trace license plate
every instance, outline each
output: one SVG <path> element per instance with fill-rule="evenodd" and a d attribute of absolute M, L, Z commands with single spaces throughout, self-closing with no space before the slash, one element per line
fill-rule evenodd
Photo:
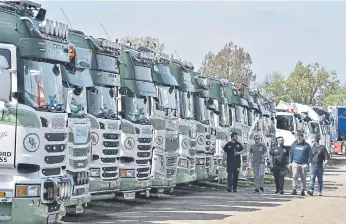
<path fill-rule="evenodd" d="M 84 209 L 82 205 L 83 204 L 79 204 L 77 205 L 76 206 L 76 214 L 83 213 Z"/>
<path fill-rule="evenodd" d="M 49 216 L 48 214 L 48 218 L 47 222 L 48 224 L 52 223 L 56 223 L 57 221 L 57 214 L 50 214 Z"/>
<path fill-rule="evenodd" d="M 164 189 L 158 189 L 159 194 L 160 193 L 164 193 Z"/>
<path fill-rule="evenodd" d="M 66 128 L 66 122 L 64 117 L 62 116 L 53 116 L 52 119 L 52 128 L 57 129 L 61 129 Z"/>
<path fill-rule="evenodd" d="M 132 193 L 124 193 L 124 197 L 126 200 L 130 200 L 135 199 L 135 192 L 130 192 Z"/>

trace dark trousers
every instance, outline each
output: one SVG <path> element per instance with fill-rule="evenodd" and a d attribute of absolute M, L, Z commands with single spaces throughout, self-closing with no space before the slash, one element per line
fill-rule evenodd
<path fill-rule="evenodd" d="M 228 189 L 237 189 L 238 179 L 239 175 L 239 171 L 237 170 L 240 168 L 233 168 L 228 170 Z"/>
<path fill-rule="evenodd" d="M 284 178 L 286 174 L 286 170 L 285 172 L 284 168 L 273 168 L 272 173 L 273 171 L 274 181 L 275 179 L 276 190 L 278 190 L 283 191 L 284 187 Z"/>

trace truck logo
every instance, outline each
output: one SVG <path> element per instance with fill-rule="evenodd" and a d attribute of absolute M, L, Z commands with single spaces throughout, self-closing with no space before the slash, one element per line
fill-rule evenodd
<path fill-rule="evenodd" d="M 160 145 L 163 143 L 163 139 L 162 136 L 157 136 L 156 138 L 156 142 L 159 146 Z"/>
<path fill-rule="evenodd" d="M 0 140 L 3 139 L 3 138 L 8 136 L 8 132 L 6 131 L 4 132 L 0 132 Z"/>
<path fill-rule="evenodd" d="M 133 149 L 135 144 L 135 142 L 133 138 L 130 137 L 128 138 L 124 141 L 124 146 L 128 149 Z"/>
<path fill-rule="evenodd" d="M 37 134 L 32 133 L 30 134 L 29 134 L 24 138 L 23 145 L 26 150 L 30 152 L 36 152 L 38 149 L 40 145 L 40 140 Z"/>
<path fill-rule="evenodd" d="M 91 135 L 91 141 L 92 145 L 96 145 L 98 143 L 99 139 L 98 134 L 94 132 L 92 132 Z"/>

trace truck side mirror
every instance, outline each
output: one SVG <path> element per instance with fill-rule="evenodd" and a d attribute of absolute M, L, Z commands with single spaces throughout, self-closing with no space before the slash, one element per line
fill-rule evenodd
<path fill-rule="evenodd" d="M 0 101 L 2 101 L 6 103 L 9 103 L 10 101 L 11 89 L 11 74 L 9 70 L 9 65 L 7 59 L 3 56 L 0 55 L 0 81 L 1 79 L 0 86 L 0 90 L 1 88 L 0 95 Z"/>

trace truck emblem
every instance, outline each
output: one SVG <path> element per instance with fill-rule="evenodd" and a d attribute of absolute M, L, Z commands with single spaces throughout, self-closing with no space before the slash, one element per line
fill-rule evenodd
<path fill-rule="evenodd" d="M 97 133 L 93 132 L 91 134 L 91 139 L 92 145 L 96 145 L 98 143 L 99 139 L 99 137 Z"/>
<path fill-rule="evenodd" d="M 124 146 L 128 149 L 133 149 L 135 144 L 135 142 L 133 138 L 130 137 L 128 138 L 124 141 Z"/>
<path fill-rule="evenodd" d="M 40 145 L 40 140 L 38 135 L 33 133 L 29 134 L 24 138 L 23 145 L 26 150 L 30 152 L 36 152 L 38 149 Z"/>

